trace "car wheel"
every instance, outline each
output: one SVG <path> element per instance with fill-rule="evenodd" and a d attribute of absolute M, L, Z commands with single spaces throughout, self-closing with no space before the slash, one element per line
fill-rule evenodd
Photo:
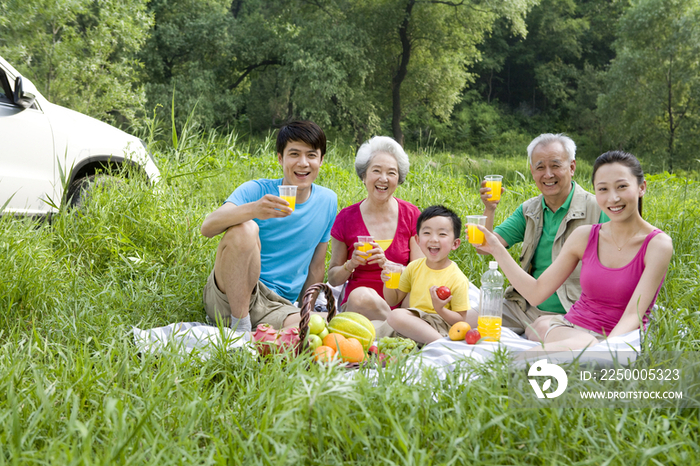
<path fill-rule="evenodd" d="M 92 192 L 96 189 L 104 188 L 109 186 L 113 186 L 120 183 L 119 179 L 113 176 L 102 174 L 95 174 L 74 180 L 69 189 L 69 193 L 67 199 L 68 205 L 73 208 L 83 208 L 88 202 Z"/>

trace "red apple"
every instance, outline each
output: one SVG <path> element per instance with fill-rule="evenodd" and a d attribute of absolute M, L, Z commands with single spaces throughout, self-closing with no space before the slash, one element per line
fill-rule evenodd
<path fill-rule="evenodd" d="M 372 354 L 374 356 L 378 356 L 379 353 L 378 348 L 376 345 L 373 345 L 369 347 L 368 352 Z"/>
<path fill-rule="evenodd" d="M 466 334 L 465 339 L 466 343 L 471 345 L 475 344 L 480 340 L 481 336 L 478 330 L 476 329 L 470 329 Z"/>
<path fill-rule="evenodd" d="M 445 300 L 449 297 L 451 296 L 451 291 L 448 287 L 444 286 L 440 286 L 436 291 L 437 297 L 441 300 Z"/>

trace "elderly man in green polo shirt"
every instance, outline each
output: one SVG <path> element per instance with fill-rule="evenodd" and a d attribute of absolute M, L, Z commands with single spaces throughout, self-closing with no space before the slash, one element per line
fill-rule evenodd
<path fill-rule="evenodd" d="M 576 166 L 575 156 L 576 146 L 572 139 L 562 134 L 546 133 L 535 138 L 527 148 L 529 165 L 532 175 L 541 194 L 524 202 L 500 225 L 494 229 L 493 225 L 496 207 L 499 201 L 490 201 L 490 191 L 483 182 L 480 191 L 482 201 L 485 205 L 486 227 L 495 234 L 506 248 L 522 241 L 522 250 L 520 258 L 521 267 L 533 276 L 537 278 L 550 266 L 561 250 L 566 239 L 580 225 L 602 223 L 609 220 L 599 207 L 593 194 L 586 191 L 572 180 Z M 531 339 L 539 339 L 531 325 L 539 316 L 565 314 L 581 294 L 579 264 L 576 269 L 561 287 L 551 296 L 538 306 L 532 306 L 511 286 L 506 291 L 503 310 L 503 325 L 522 335 L 523 331 Z"/>

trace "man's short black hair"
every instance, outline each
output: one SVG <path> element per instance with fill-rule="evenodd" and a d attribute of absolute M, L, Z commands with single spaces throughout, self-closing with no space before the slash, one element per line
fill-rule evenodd
<path fill-rule="evenodd" d="M 421 225 L 427 220 L 439 216 L 448 218 L 452 220 L 455 239 L 460 238 L 462 225 L 462 221 L 456 213 L 449 209 L 441 205 L 434 205 L 423 210 L 419 216 L 417 222 L 417 232 L 420 233 Z"/>
<path fill-rule="evenodd" d="M 320 149 L 322 158 L 325 155 L 327 142 L 326 137 L 323 131 L 318 125 L 311 121 L 293 121 L 279 129 L 276 146 L 278 153 L 283 155 L 285 147 L 289 141 L 300 141 L 307 144 L 316 150 Z"/>

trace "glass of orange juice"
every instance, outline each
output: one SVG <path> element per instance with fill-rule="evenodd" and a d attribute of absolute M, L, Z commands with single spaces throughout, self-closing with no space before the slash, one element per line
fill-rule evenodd
<path fill-rule="evenodd" d="M 491 201 L 497 201 L 501 199 L 501 195 L 502 181 L 503 176 L 499 175 L 489 175 L 485 176 L 486 187 L 491 189 L 490 198 Z"/>
<path fill-rule="evenodd" d="M 474 215 L 470 216 L 466 216 L 467 230 L 467 236 L 469 243 L 476 245 L 481 245 L 484 241 L 484 234 L 478 229 L 476 225 L 485 226 L 486 216 L 480 215 Z"/>
<path fill-rule="evenodd" d="M 385 265 L 385 272 L 389 277 L 389 281 L 385 282 L 385 286 L 389 289 L 398 289 L 400 280 L 401 273 L 403 269 L 403 266 L 399 264 L 389 263 Z"/>
<path fill-rule="evenodd" d="M 297 186 L 289 185 L 279 185 L 279 191 L 280 197 L 285 200 L 289 203 L 289 207 L 294 211 L 295 210 Z"/>
<path fill-rule="evenodd" d="M 365 236 L 358 236 L 358 242 L 363 244 L 357 248 L 359 251 L 364 252 L 371 250 L 373 247 L 371 243 L 375 241 L 372 235 Z M 372 255 L 370 254 L 362 254 L 361 256 L 366 259 Z"/>

